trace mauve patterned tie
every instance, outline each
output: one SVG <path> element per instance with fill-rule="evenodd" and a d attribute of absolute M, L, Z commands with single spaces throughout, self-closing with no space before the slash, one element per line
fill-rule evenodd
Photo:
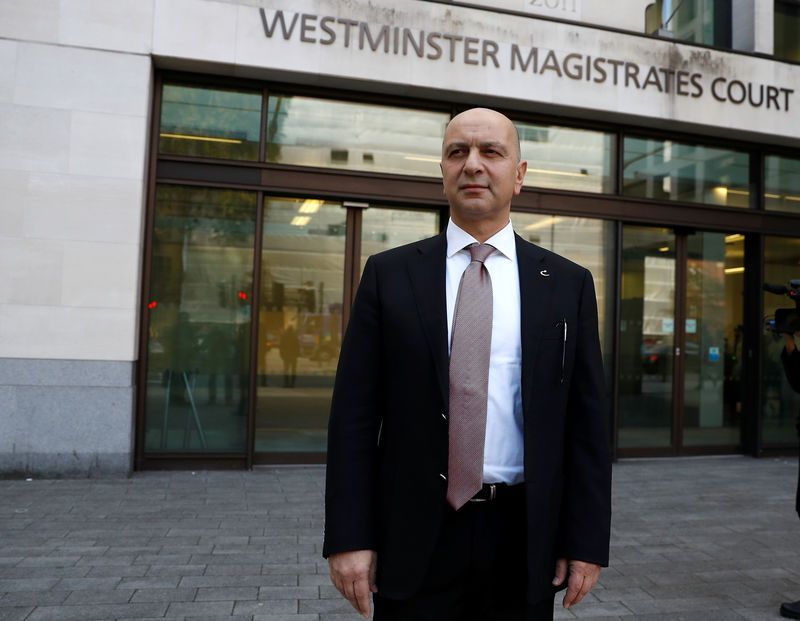
<path fill-rule="evenodd" d="M 447 500 L 456 511 L 480 490 L 482 483 L 488 388 L 488 378 L 491 342 L 493 305 L 491 278 L 483 262 L 496 248 L 487 244 L 473 244 L 468 246 L 472 259 L 462 276 L 458 291 L 453 321 L 449 370 L 449 455 Z"/>

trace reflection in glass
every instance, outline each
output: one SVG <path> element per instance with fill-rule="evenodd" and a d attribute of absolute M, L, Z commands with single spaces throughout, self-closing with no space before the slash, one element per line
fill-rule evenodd
<path fill-rule="evenodd" d="M 346 223 L 346 210 L 338 203 L 312 199 L 266 198 L 264 202 L 263 240 L 258 343 L 258 377 L 255 446 L 256 452 L 325 452 L 327 439 L 326 431 L 334 377 L 340 348 Z"/>
<path fill-rule="evenodd" d="M 268 103 L 267 138 L 267 161 L 278 163 L 440 177 L 441 140 L 450 117 L 447 113 L 295 96 L 270 95 Z"/>
<path fill-rule="evenodd" d="M 800 396 L 792 390 L 785 376 L 780 357 L 784 344 L 783 338 L 765 331 L 762 338 L 763 379 L 762 390 L 762 440 L 767 445 L 794 445 L 797 440 L 795 425 L 797 415 L 800 410 Z M 764 268 L 764 280 L 770 283 L 786 285 L 789 280 L 800 278 L 800 238 L 777 237 L 765 236 Z M 795 304 L 787 297 L 765 292 L 763 296 L 763 306 L 766 317 L 771 318 L 777 308 L 792 308 Z"/>
<path fill-rule="evenodd" d="M 731 2 L 713 2 L 709 0 L 656 0 L 645 9 L 646 34 L 658 34 L 683 41 L 726 47 L 730 47 L 732 42 L 731 15 Z"/>
<path fill-rule="evenodd" d="M 163 85 L 159 146 L 159 153 L 241 160 L 258 160 L 261 118 L 262 95 L 258 92 L 222 89 L 174 84 Z"/>
<path fill-rule="evenodd" d="M 790 212 L 800 214 L 800 159 L 782 157 L 778 156 L 765 156 L 765 209 L 770 210 Z"/>
<path fill-rule="evenodd" d="M 624 143 L 623 195 L 629 196 L 691 202 L 745 208 L 749 207 L 749 158 L 748 153 L 703 146 L 683 144 L 672 141 L 626 137 Z"/>
<path fill-rule="evenodd" d="M 741 441 L 742 388 L 741 379 L 742 368 L 744 277 L 744 236 L 705 232 L 688 235 L 684 369 L 683 446 L 739 445 Z"/>
<path fill-rule="evenodd" d="M 675 236 L 669 229 L 624 226 L 623 233 L 621 296 L 619 336 L 619 421 L 618 444 L 620 448 L 667 447 L 671 445 L 674 326 L 675 296 Z"/>
<path fill-rule="evenodd" d="M 522 159 L 527 160 L 528 164 L 524 185 L 537 187 L 600 193 L 610 193 L 614 191 L 612 164 L 614 160 L 613 147 L 614 142 L 611 134 L 594 131 L 554 126 L 535 125 L 516 123 L 520 138 Z"/>
<path fill-rule="evenodd" d="M 542 215 L 513 211 L 512 220 L 516 233 L 524 239 L 561 255 L 587 268 L 593 276 L 597 298 L 601 346 L 603 352 L 606 372 L 611 372 L 611 346 L 614 331 L 613 316 L 614 223 L 596 219 Z M 611 382 L 607 380 L 607 386 L 611 386 Z"/>
<path fill-rule="evenodd" d="M 796 61 L 800 61 L 800 36 L 800 5 L 794 0 L 775 0 L 774 5 L 774 55 L 779 58 Z"/>
<path fill-rule="evenodd" d="M 159 185 L 156 192 L 152 269 L 149 296 L 149 327 L 145 419 L 145 452 L 228 452 L 245 450 L 248 395 L 250 325 L 253 258 L 256 211 L 256 194 L 251 192 Z"/>
<path fill-rule="evenodd" d="M 368 257 L 378 252 L 437 235 L 439 228 L 439 212 L 418 210 L 372 207 L 362 211 L 361 263 L 359 267 L 362 271 Z"/>

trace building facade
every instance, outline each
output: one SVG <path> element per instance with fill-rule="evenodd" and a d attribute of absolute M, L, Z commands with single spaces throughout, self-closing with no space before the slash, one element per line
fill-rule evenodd
<path fill-rule="evenodd" d="M 785 296 L 761 292 L 764 282 L 783 284 L 800 277 L 800 2 L 792 0 L 477 0 L 466 2 L 405 0 L 0 0 L 0 473 L 95 476 L 148 468 L 247 467 L 257 463 L 324 463 L 328 408 L 341 338 L 366 256 L 440 232 L 448 221 L 438 168 L 443 131 L 451 115 L 476 104 L 500 109 L 516 123 L 529 172 L 511 217 L 518 234 L 587 266 L 595 277 L 617 457 L 784 451 L 793 447 L 800 397 L 792 392 L 779 366 L 782 341 L 763 328 L 777 310 L 794 304 Z"/>

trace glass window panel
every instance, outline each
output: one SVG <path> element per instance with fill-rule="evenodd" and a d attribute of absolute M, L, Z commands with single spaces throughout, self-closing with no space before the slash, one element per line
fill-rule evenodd
<path fill-rule="evenodd" d="M 223 89 L 175 84 L 164 84 L 162 97 L 159 153 L 241 160 L 258 160 L 262 97 L 261 92 Z"/>
<path fill-rule="evenodd" d="M 776 0 L 774 7 L 774 53 L 777 57 L 800 62 L 800 4 L 795 0 Z"/>
<path fill-rule="evenodd" d="M 688 235 L 684 369 L 683 446 L 735 446 L 741 444 L 742 400 L 742 368 L 744 277 L 744 235 L 703 232 Z"/>
<path fill-rule="evenodd" d="M 618 446 L 624 448 L 669 447 L 672 442 L 672 401 L 675 292 L 675 237 L 671 229 L 625 226 L 623 232 L 622 267 L 619 335 L 619 353 Z"/>
<path fill-rule="evenodd" d="M 684 144 L 666 140 L 626 137 L 624 143 L 623 194 L 627 196 L 692 202 L 731 207 L 747 208 L 749 204 L 749 157 L 748 153 L 704 146 Z"/>
<path fill-rule="evenodd" d="M 448 113 L 295 96 L 271 95 L 269 99 L 267 130 L 267 161 L 278 163 L 439 177 L 442 139 L 449 117 Z"/>
<path fill-rule="evenodd" d="M 597 219 L 532 214 L 514 211 L 511 217 L 516 232 L 524 239 L 561 255 L 589 269 L 593 277 L 597 296 L 600 337 L 607 377 L 607 387 L 611 387 L 611 346 L 613 342 L 614 327 L 613 323 L 614 281 L 614 233 L 615 227 L 613 223 Z"/>
<path fill-rule="evenodd" d="M 762 391 L 762 436 L 764 444 L 769 445 L 781 444 L 796 445 L 797 437 L 795 426 L 797 414 L 800 409 L 800 396 L 793 391 L 785 376 L 780 357 L 784 344 L 783 338 L 765 330 L 762 339 L 763 378 Z M 768 283 L 787 285 L 789 280 L 800 279 L 800 238 L 794 238 L 765 236 L 764 279 Z M 776 310 L 782 308 L 793 308 L 794 304 L 788 297 L 764 291 L 763 296 L 764 313 L 767 318 L 772 318 Z"/>
<path fill-rule="evenodd" d="M 341 342 L 341 329 L 346 221 L 347 210 L 337 203 L 314 199 L 268 198 L 264 200 L 263 240 L 259 326 L 258 376 L 255 451 L 276 453 L 325 452 L 327 443 L 327 424 L 333 383 Z"/>
<path fill-rule="evenodd" d="M 782 157 L 778 156 L 765 156 L 765 209 L 770 210 L 790 212 L 800 214 L 800 159 Z"/>
<path fill-rule="evenodd" d="M 651 34 L 658 34 L 679 40 L 725 47 L 731 47 L 732 31 L 732 10 L 730 2 L 721 2 L 713 0 L 657 0 L 652 4 L 648 5 L 645 12 L 646 33 Z"/>
<path fill-rule="evenodd" d="M 361 264 L 362 271 L 368 257 L 379 252 L 436 235 L 439 231 L 439 211 L 371 207 L 362 211 Z"/>
<path fill-rule="evenodd" d="M 246 449 L 251 301 L 256 205 L 256 194 L 252 192 L 158 185 L 156 193 L 152 267 L 149 297 L 148 365 L 145 404 L 145 451 L 149 453 L 165 452 L 240 452 Z"/>
<path fill-rule="evenodd" d="M 613 136 L 607 133 L 563 127 L 515 123 L 519 133 L 522 159 L 527 160 L 528 164 L 524 185 L 537 187 L 600 193 L 612 193 L 614 189 L 612 166 L 614 159 Z"/>

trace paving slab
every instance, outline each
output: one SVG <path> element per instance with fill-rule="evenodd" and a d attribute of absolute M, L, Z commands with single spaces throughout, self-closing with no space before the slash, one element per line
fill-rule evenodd
<path fill-rule="evenodd" d="M 121 480 L 0 480 L 0 621 L 87 621 L 179 619 L 198 621 L 359 621 L 329 583 L 327 564 L 320 557 L 323 522 L 324 467 L 318 466 L 259 467 L 250 472 L 145 472 Z M 607 621 L 777 621 L 780 602 L 800 598 L 800 521 L 794 510 L 797 458 L 755 458 L 732 456 L 620 461 L 614 467 L 611 567 L 603 570 L 598 585 L 582 604 L 568 611 L 556 606 L 556 618 Z"/>

